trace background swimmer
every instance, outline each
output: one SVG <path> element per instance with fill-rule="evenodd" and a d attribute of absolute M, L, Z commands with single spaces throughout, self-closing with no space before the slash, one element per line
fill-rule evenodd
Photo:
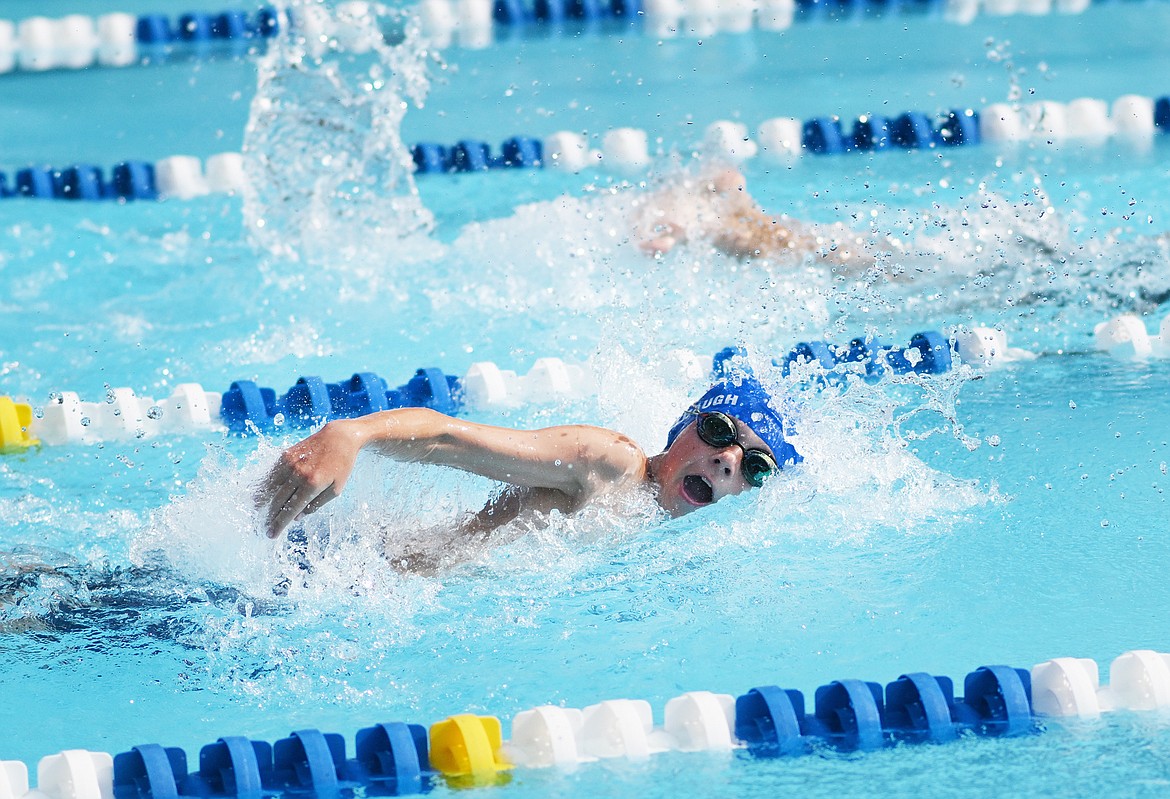
<path fill-rule="evenodd" d="M 669 432 L 666 451 L 650 458 L 626 435 L 602 427 L 569 425 L 526 431 L 461 421 L 427 409 L 399 409 L 331 423 L 283 453 L 256 493 L 257 504 L 266 509 L 266 533 L 276 539 L 287 526 L 339 496 L 351 474 L 359 452 L 367 447 L 396 460 L 450 466 L 502 482 L 508 487 L 461 527 L 464 534 L 485 534 L 525 513 L 573 512 L 605 494 L 645 486 L 655 491 L 658 503 L 670 516 L 679 516 L 761 484 L 773 473 L 802 459 L 785 437 L 785 421 L 770 405 L 770 396 L 754 377 L 718 381 L 678 419 Z"/>
<path fill-rule="evenodd" d="M 795 265 L 814 255 L 849 273 L 862 273 L 873 266 L 879 253 L 904 253 L 902 244 L 885 237 L 871 239 L 838 223 L 826 226 L 808 224 L 784 215 L 772 216 L 765 212 L 748 193 L 744 175 L 735 168 L 724 167 L 682 181 L 654 195 L 634 225 L 640 248 L 652 255 L 662 255 L 678 245 L 697 238 L 709 240 L 719 251 L 741 260 L 762 260 Z"/>

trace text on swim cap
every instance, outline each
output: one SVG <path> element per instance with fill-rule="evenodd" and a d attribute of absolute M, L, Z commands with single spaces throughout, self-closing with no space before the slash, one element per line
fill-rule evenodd
<path fill-rule="evenodd" d="M 702 411 L 716 405 L 738 405 L 739 396 L 735 394 L 721 394 L 708 399 L 696 403 L 696 409 Z"/>

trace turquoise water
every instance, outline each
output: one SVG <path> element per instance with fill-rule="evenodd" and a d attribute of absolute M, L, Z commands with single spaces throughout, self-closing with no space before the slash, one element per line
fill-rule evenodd
<path fill-rule="evenodd" d="M 322 232 L 304 231 L 283 188 L 303 189 L 314 159 L 288 161 L 289 182 L 260 182 L 254 196 L 116 206 L 7 200 L 0 207 L 0 393 L 42 403 L 62 389 L 96 401 L 113 385 L 162 398 L 179 381 L 221 390 L 240 377 L 285 389 L 301 373 L 336 379 L 366 368 L 401 383 L 420 365 L 461 374 L 478 359 L 523 372 L 540 355 L 587 363 L 601 381 L 598 396 L 472 417 L 525 426 L 575 421 L 617 426 L 654 452 L 675 413 L 700 386 L 671 372 L 665 352 L 679 347 L 705 356 L 742 341 L 763 359 L 813 337 L 841 341 L 865 329 L 899 342 L 918 329 L 998 323 L 1014 344 L 1044 355 L 986 373 L 806 395 L 800 437 L 809 460 L 795 476 L 673 523 L 639 500 L 532 529 L 517 527 L 489 550 L 444 543 L 453 516 L 480 505 L 493 487 L 475 478 L 364 459 L 345 497 L 308 525 L 330 535 L 306 575 L 256 537 L 249 492 L 284 442 L 195 435 L 38 450 L 0 460 L 1 571 L 1 757 L 28 761 L 74 746 L 117 752 L 148 741 L 195 750 L 227 733 L 273 740 L 305 725 L 347 734 L 378 720 L 429 723 L 464 710 L 509 717 L 548 701 L 578 707 L 615 697 L 646 698 L 656 708 L 687 689 L 739 693 L 768 682 L 806 691 L 847 676 L 887 682 L 910 670 L 961 677 L 983 663 L 1031 664 L 1069 654 L 1107 662 L 1129 648 L 1166 649 L 1165 504 L 1170 367 L 1119 362 L 1091 352 L 1093 325 L 1125 310 L 1145 314 L 1152 329 L 1166 312 L 1167 251 L 1151 237 L 1170 228 L 1166 140 L 1147 150 L 1071 145 L 807 159 L 789 168 L 748 163 L 749 186 L 767 208 L 818 221 L 860 220 L 915 243 L 910 280 L 841 286 L 819 268 L 785 271 L 732 264 L 699 245 L 654 263 L 624 241 L 625 219 L 644 189 L 605 173 L 524 172 L 419 178 L 419 205 L 435 217 L 430 232 L 414 233 L 417 207 L 398 218 L 376 201 L 327 202 Z M 505 41 L 479 53 L 452 49 L 430 65 L 431 94 L 402 121 L 402 139 L 443 141 L 641 125 L 664 140 L 656 176 L 673 174 L 709 121 L 905 109 L 1004 101 L 1016 86 L 1040 99 L 1166 93 L 1165 7 L 1141 4 L 1097 7 L 1082 17 L 987 19 L 961 29 L 927 18 L 669 42 L 592 35 Z M 519 771 L 501 795 L 772 795 L 790 787 L 812 795 L 1157 795 L 1165 791 L 1170 734 L 1160 715 L 1118 713 L 1092 725 L 1048 721 L 1046 735 L 774 762 L 679 754 L 560 772 Z M 0 85 L 5 166 L 235 151 L 294 154 L 303 134 L 312 155 L 353 150 L 355 138 L 306 132 L 305 120 L 330 119 L 340 103 L 303 94 L 315 75 L 292 85 L 289 131 L 255 124 L 256 62 L 179 60 L 153 68 L 5 76 Z M 455 561 L 432 577 L 395 572 L 382 554 L 417 547 Z M 245 221 L 246 209 L 298 241 L 296 254 L 272 253 Z M 1053 246 L 1044 258 L 1013 241 L 1020 230 Z M 1011 51 L 1012 71 L 986 53 Z"/>

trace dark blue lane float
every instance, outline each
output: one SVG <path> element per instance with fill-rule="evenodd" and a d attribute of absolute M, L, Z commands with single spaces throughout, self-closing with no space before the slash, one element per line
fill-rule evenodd
<path fill-rule="evenodd" d="M 638 0 L 532 0 L 531 4 L 520 0 L 495 0 L 493 8 L 493 20 L 501 26 L 521 28 L 535 23 L 556 26 L 569 22 L 592 23 L 614 20 L 626 23 L 641 22 L 643 4 Z"/>
<path fill-rule="evenodd" d="M 812 118 L 802 124 L 802 146 L 810 153 L 820 155 L 898 149 L 927 149 L 942 145 L 949 146 L 972 145 L 980 143 L 978 111 L 968 108 L 950 110 L 940 115 L 932 115 L 918 111 L 905 112 L 893 118 L 877 115 L 863 115 L 855 119 L 850 130 L 847 134 L 841 119 L 837 116 Z"/>
<path fill-rule="evenodd" d="M 90 164 L 73 164 L 61 169 L 45 166 L 29 166 L 16 171 L 10 188 L 6 174 L 0 172 L 0 197 L 13 196 L 40 199 L 79 200 L 142 200 L 158 198 L 153 164 L 141 161 L 127 161 L 116 164 L 108 178 L 100 167 Z"/>
<path fill-rule="evenodd" d="M 199 750 L 199 770 L 189 773 L 186 754 L 180 749 L 151 744 L 140 745 L 114 757 L 113 791 L 115 799 L 269 799 L 273 797 L 335 799 L 361 792 L 368 796 L 414 795 L 429 790 L 435 773 L 430 764 L 426 729 L 418 725 L 392 721 L 357 731 L 355 758 L 347 759 L 345 740 L 340 734 L 301 729 L 272 744 L 236 736 L 225 736 Z"/>
<path fill-rule="evenodd" d="M 193 44 L 259 38 L 270 38 L 280 31 L 280 13 L 274 7 L 264 6 L 253 14 L 240 10 L 230 10 L 219 13 L 195 12 L 183 13 L 173 20 L 168 14 L 156 13 L 139 15 L 136 25 L 136 41 L 149 48 L 177 43 Z"/>
<path fill-rule="evenodd" d="M 861 375 L 868 380 L 875 380 L 890 374 L 914 374 L 925 375 L 946 373 L 954 367 L 954 347 L 952 342 L 939 331 L 923 331 L 913 335 L 908 346 L 904 348 L 888 345 L 875 338 L 856 337 L 842 347 L 822 341 L 800 342 L 782 359 L 774 359 L 773 364 L 781 368 L 786 377 L 799 369 L 810 370 L 830 381 L 839 380 L 852 373 Z M 727 347 L 713 357 L 713 371 L 716 376 L 729 374 L 739 370 L 746 351 L 737 347 Z"/>
<path fill-rule="evenodd" d="M 965 698 L 955 698 L 951 679 L 923 673 L 905 674 L 882 688 L 881 684 L 853 679 L 836 681 L 816 689 L 814 713 L 806 714 L 804 696 L 798 691 L 771 686 L 755 687 L 736 700 L 735 734 L 754 756 L 767 757 L 798 755 L 822 745 L 845 751 L 870 751 L 901 742 L 920 743 L 946 743 L 966 734 L 986 736 L 1015 736 L 1035 732 L 1029 671 L 1005 666 L 984 666 L 967 675 L 964 684 Z"/>
<path fill-rule="evenodd" d="M 260 386 L 249 380 L 236 380 L 222 396 L 220 416 L 230 432 L 237 433 L 270 432 L 279 427 L 305 428 L 333 419 L 353 418 L 395 408 L 426 407 L 454 416 L 463 407 L 458 378 L 434 368 L 422 368 L 404 384 L 391 389 L 385 380 L 373 372 L 359 372 L 343 382 L 328 383 L 316 376 L 301 377 L 289 390 L 279 397 L 274 389 Z"/>
<path fill-rule="evenodd" d="M 420 143 L 413 146 L 411 150 L 417 173 L 424 174 L 451 172 L 471 172 L 507 168 L 537 168 L 543 166 L 543 147 L 540 140 L 532 137 L 514 136 L 502 142 L 499 156 L 494 156 L 489 145 L 481 140 L 462 140 L 450 147 L 435 143 Z"/>

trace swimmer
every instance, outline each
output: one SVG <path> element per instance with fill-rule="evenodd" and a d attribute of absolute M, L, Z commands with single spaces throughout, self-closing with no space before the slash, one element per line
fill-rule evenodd
<path fill-rule="evenodd" d="M 838 272 L 861 273 L 873 266 L 879 252 L 902 253 L 900 244 L 886 237 L 873 241 L 841 224 L 822 226 L 807 224 L 784 215 L 775 217 L 765 212 L 747 192 L 746 179 L 737 169 L 725 167 L 693 179 L 689 179 L 652 197 L 645 212 L 634 223 L 634 233 L 640 239 L 639 247 L 649 255 L 660 256 L 693 238 L 708 239 L 720 252 L 740 260 L 764 260 L 788 264 L 802 263 L 807 257 L 815 255 L 831 264 Z"/>
<path fill-rule="evenodd" d="M 717 382 L 677 420 L 668 433 L 665 451 L 649 458 L 631 439 L 613 430 L 585 425 L 568 425 L 528 431 L 473 423 L 421 408 L 389 410 L 354 419 L 331 421 L 312 435 L 284 452 L 256 492 L 257 505 L 266 509 L 266 534 L 275 539 L 292 523 L 320 509 L 342 492 L 361 450 L 370 449 L 395 460 L 449 466 L 502 482 L 506 488 L 463 526 L 463 532 L 485 534 L 525 513 L 575 512 L 601 496 L 642 485 L 654 491 L 659 505 L 674 518 L 762 484 L 769 476 L 802 459 L 785 437 L 785 421 L 769 404 L 768 394 L 755 377 L 742 376 Z"/>

